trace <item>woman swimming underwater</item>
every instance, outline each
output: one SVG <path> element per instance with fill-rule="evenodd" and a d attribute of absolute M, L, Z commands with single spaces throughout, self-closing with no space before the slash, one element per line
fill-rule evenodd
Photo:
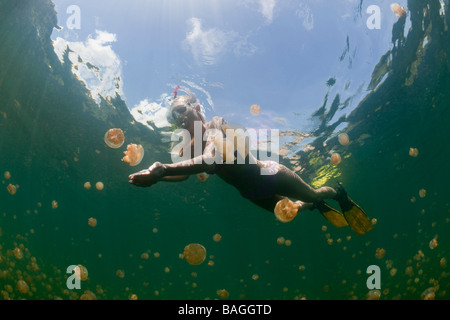
<path fill-rule="evenodd" d="M 172 101 L 169 113 L 169 118 L 176 126 L 189 132 L 190 136 L 194 138 L 194 130 L 198 135 L 200 125 L 201 131 L 201 155 L 195 155 L 193 138 L 190 144 L 192 158 L 171 164 L 154 163 L 149 168 L 130 175 L 129 182 L 137 187 L 148 187 L 160 181 L 184 181 L 191 175 L 205 172 L 209 174 L 214 174 L 236 188 L 244 198 L 269 211 L 278 215 L 277 211 L 283 211 L 293 218 L 298 212 L 317 209 L 329 221 L 337 227 L 350 226 L 357 234 L 363 234 L 374 227 L 367 216 L 348 196 L 340 184 L 335 188 L 325 186 L 315 189 L 301 179 L 301 177 L 285 166 L 272 161 L 261 161 L 257 159 L 249 152 L 244 152 L 242 156 L 243 161 L 227 161 L 221 162 L 215 161 L 218 155 L 217 150 L 222 151 L 223 139 L 218 146 L 217 131 L 226 138 L 229 126 L 222 117 L 213 117 L 211 121 L 206 122 L 196 98 L 192 96 L 178 96 Z M 338 201 L 343 213 L 338 211 L 326 204 L 325 199 L 333 199 Z"/>

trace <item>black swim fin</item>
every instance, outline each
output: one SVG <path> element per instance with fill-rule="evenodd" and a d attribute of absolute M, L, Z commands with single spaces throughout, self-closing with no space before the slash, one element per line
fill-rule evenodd
<path fill-rule="evenodd" d="M 346 192 L 340 183 L 336 189 L 338 194 L 335 199 L 338 201 L 344 216 L 349 225 L 353 231 L 360 235 L 364 234 L 374 228 L 370 219 L 362 209 L 354 202 L 348 197 Z"/>
<path fill-rule="evenodd" d="M 318 209 L 323 216 L 331 223 L 335 226 L 337 227 L 341 227 L 348 226 L 348 224 L 345 218 L 342 213 L 328 205 L 325 201 L 320 201 L 322 202 L 315 203 L 313 209 Z"/>

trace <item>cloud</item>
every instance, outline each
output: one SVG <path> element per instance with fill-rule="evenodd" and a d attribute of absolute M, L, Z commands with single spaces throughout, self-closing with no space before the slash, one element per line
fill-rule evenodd
<path fill-rule="evenodd" d="M 257 51 L 257 47 L 248 42 L 248 36 L 246 37 L 240 36 L 237 32 L 231 31 L 226 32 L 216 28 L 205 30 L 200 19 L 196 18 L 192 18 L 187 21 L 191 29 L 186 35 L 186 37 L 183 41 L 182 45 L 185 50 L 190 51 L 197 63 L 208 65 L 213 65 L 217 63 L 223 55 L 230 51 L 237 56 L 251 56 Z"/>
<path fill-rule="evenodd" d="M 117 94 L 123 96 L 122 83 L 122 68 L 120 59 L 110 45 L 117 41 L 116 35 L 105 31 L 96 30 L 95 34 L 89 36 L 84 42 L 76 41 L 70 42 L 58 36 L 53 44 L 55 51 L 59 59 L 63 62 L 63 55 L 67 47 L 70 49 L 69 58 L 72 64 L 72 71 L 79 79 L 83 81 L 91 92 L 92 97 L 99 103 L 99 95 L 105 98 L 109 97 L 113 97 Z"/>
<path fill-rule="evenodd" d="M 309 31 L 313 29 L 314 27 L 314 16 L 310 9 L 308 5 L 301 3 L 295 13 L 299 18 L 303 20 L 302 25 L 303 23 L 304 28 Z"/>
<path fill-rule="evenodd" d="M 130 112 L 136 121 L 141 123 L 149 128 L 153 131 L 153 127 L 148 123 L 152 123 L 158 128 L 170 127 L 171 125 L 167 120 L 167 115 L 168 109 L 162 106 L 162 103 L 150 102 L 146 99 L 144 99 L 130 111 Z"/>
<path fill-rule="evenodd" d="M 276 5 L 277 0 L 259 0 L 260 10 L 260 11 L 263 15 L 266 18 L 267 22 L 271 23 L 273 19 L 273 15 L 274 9 Z"/>
<path fill-rule="evenodd" d="M 262 14 L 268 24 L 272 23 L 274 15 L 274 10 L 278 1 L 279 0 L 244 0 L 243 4 L 255 10 L 255 8 L 258 12 Z"/>
<path fill-rule="evenodd" d="M 208 65 L 212 65 L 216 63 L 220 57 L 224 54 L 227 49 L 228 44 L 234 40 L 237 35 L 233 32 L 224 32 L 218 29 L 213 28 L 208 30 L 204 30 L 200 19 L 196 18 L 192 18 L 187 21 L 191 28 L 191 31 L 187 33 L 186 39 L 183 42 L 183 47 L 191 51 L 196 61 Z"/>

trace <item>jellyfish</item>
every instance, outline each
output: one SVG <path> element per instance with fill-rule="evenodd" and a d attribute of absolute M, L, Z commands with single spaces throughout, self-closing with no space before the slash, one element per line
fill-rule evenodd
<path fill-rule="evenodd" d="M 124 135 L 122 130 L 118 128 L 113 128 L 109 130 L 108 130 L 104 136 L 104 140 L 107 145 L 112 148 L 119 148 L 123 145 L 124 141 Z"/>
<path fill-rule="evenodd" d="M 344 133 L 342 133 L 338 135 L 338 140 L 341 145 L 347 145 L 349 142 L 349 138 L 348 134 Z"/>
<path fill-rule="evenodd" d="M 15 185 L 11 184 L 10 183 L 7 187 L 7 191 L 12 195 L 14 195 L 16 193 L 17 189 L 17 187 Z"/>
<path fill-rule="evenodd" d="M 96 183 L 96 189 L 100 191 L 103 190 L 104 186 L 104 185 L 103 183 L 99 181 L 99 182 Z"/>
<path fill-rule="evenodd" d="M 88 219 L 88 223 L 91 227 L 95 227 L 97 224 L 97 220 L 95 218 L 91 217 Z"/>
<path fill-rule="evenodd" d="M 409 155 L 412 157 L 417 157 L 419 152 L 417 148 L 410 148 L 409 151 Z"/>
<path fill-rule="evenodd" d="M 274 211 L 277 218 L 279 220 L 282 222 L 288 222 L 295 218 L 298 212 L 298 205 L 287 198 L 284 199 L 279 201 L 278 202 L 275 207 Z"/>
<path fill-rule="evenodd" d="M 140 259 L 147 260 L 149 259 L 149 254 L 147 252 L 143 252 L 145 253 L 142 253 L 140 257 L 142 258 Z"/>
<path fill-rule="evenodd" d="M 58 204 L 56 200 L 53 200 L 51 204 L 52 208 L 54 209 L 58 208 Z"/>
<path fill-rule="evenodd" d="M 213 240 L 216 242 L 219 242 L 222 238 L 223 237 L 219 234 L 217 233 L 213 236 Z"/>
<path fill-rule="evenodd" d="M 133 144 L 129 144 L 127 147 L 127 151 L 124 152 L 125 156 L 121 160 L 127 162 L 131 165 L 129 166 L 134 166 L 138 165 L 141 161 L 144 155 L 144 150 L 142 146 L 142 145 Z"/>
<path fill-rule="evenodd" d="M 4 177 L 7 181 L 8 180 L 11 178 L 11 175 L 9 171 L 5 171 L 4 173 Z"/>
<path fill-rule="evenodd" d="M 392 268 L 390 271 L 390 274 L 392 277 L 396 275 L 397 271 L 397 269 L 396 268 Z"/>
<path fill-rule="evenodd" d="M 425 189 L 421 189 L 420 188 L 419 193 L 420 198 L 424 198 L 426 195 L 426 190 Z"/>
<path fill-rule="evenodd" d="M 337 165 L 341 162 L 341 156 L 337 153 L 333 153 L 330 160 L 332 164 Z"/>
<path fill-rule="evenodd" d="M 421 297 L 422 300 L 434 300 L 435 298 L 435 288 L 433 287 L 429 287 L 431 288 L 428 288 L 422 292 Z"/>
<path fill-rule="evenodd" d="M 377 259 L 381 259 L 384 258 L 385 254 L 385 249 L 381 248 L 377 248 L 376 250 L 376 254 L 375 255 Z"/>
<path fill-rule="evenodd" d="M 260 106 L 256 104 L 253 104 L 250 108 L 250 113 L 253 115 L 258 115 L 260 112 Z"/>
<path fill-rule="evenodd" d="M 183 255 L 185 259 L 189 264 L 194 265 L 199 265 L 204 262 L 204 261 L 206 257 L 206 249 L 200 244 L 196 243 L 192 243 L 186 246 L 185 246 Z"/>
<path fill-rule="evenodd" d="M 199 181 L 203 182 L 207 180 L 209 176 L 206 172 L 201 173 L 197 174 L 197 177 Z"/>
<path fill-rule="evenodd" d="M 75 273 L 80 277 L 78 278 L 82 281 L 86 281 L 88 278 L 88 271 L 86 267 L 80 264 L 76 266 L 79 268 L 75 268 Z"/>
<path fill-rule="evenodd" d="M 217 290 L 216 293 L 221 299 L 227 299 L 229 296 L 229 292 L 227 290 L 223 289 L 219 290 Z"/>
<path fill-rule="evenodd" d="M 397 3 L 392 3 L 390 7 L 391 7 L 392 12 L 395 13 L 398 18 L 401 18 L 405 12 L 405 9 L 402 7 Z"/>
<path fill-rule="evenodd" d="M 138 298 L 136 294 L 131 294 L 130 296 L 130 300 L 138 300 Z"/>
<path fill-rule="evenodd" d="M 429 242 L 429 246 L 431 250 L 433 250 L 438 246 L 438 242 L 436 237 L 434 238 Z"/>
<path fill-rule="evenodd" d="M 94 293 L 88 290 L 87 290 L 81 295 L 80 300 L 96 300 L 96 297 Z"/>
<path fill-rule="evenodd" d="M 125 274 L 123 270 L 119 269 L 116 271 L 116 276 L 120 278 L 124 278 Z"/>
<path fill-rule="evenodd" d="M 20 293 L 25 294 L 29 292 L 29 287 L 27 283 L 23 280 L 19 280 L 17 283 L 17 287 Z"/>
<path fill-rule="evenodd" d="M 84 187 L 87 191 L 88 190 L 91 188 L 91 184 L 89 181 L 84 183 Z"/>
<path fill-rule="evenodd" d="M 15 257 L 17 258 L 15 259 L 21 260 L 23 257 L 23 253 L 21 249 L 17 247 L 16 247 L 13 252 Z"/>
<path fill-rule="evenodd" d="M 371 290 L 367 293 L 366 298 L 366 300 L 379 300 L 379 299 L 381 295 L 381 294 L 380 290 Z"/>

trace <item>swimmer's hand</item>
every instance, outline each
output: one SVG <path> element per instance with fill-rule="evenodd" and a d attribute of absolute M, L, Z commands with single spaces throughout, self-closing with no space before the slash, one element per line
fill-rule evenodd
<path fill-rule="evenodd" d="M 147 169 L 140 171 L 129 176 L 129 183 L 139 187 L 148 187 L 156 183 L 161 180 L 164 176 L 165 170 L 164 166 L 160 162 L 156 162 Z"/>

